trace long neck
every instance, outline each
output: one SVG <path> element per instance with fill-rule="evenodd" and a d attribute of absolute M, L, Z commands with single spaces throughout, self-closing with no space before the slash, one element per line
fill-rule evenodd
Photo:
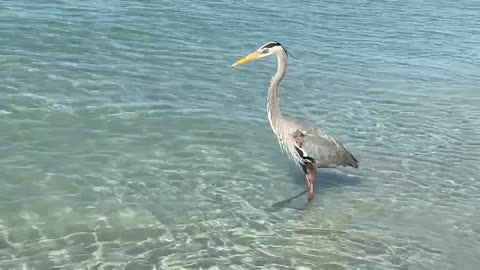
<path fill-rule="evenodd" d="M 277 135 L 279 135 L 279 128 L 280 124 L 284 119 L 281 113 L 278 101 L 277 92 L 279 85 L 285 74 L 287 65 L 287 57 L 286 53 L 282 50 L 277 56 L 278 64 L 277 71 L 273 77 L 272 77 L 268 92 L 268 103 L 267 107 L 268 117 L 272 128 Z"/>

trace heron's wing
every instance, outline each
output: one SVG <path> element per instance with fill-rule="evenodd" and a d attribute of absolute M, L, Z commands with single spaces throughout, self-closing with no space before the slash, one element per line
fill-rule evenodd
<path fill-rule="evenodd" d="M 323 132 L 318 128 L 299 123 L 298 123 L 298 129 L 292 134 L 296 143 L 300 155 L 302 155 L 305 161 L 315 163 L 316 167 L 327 167 L 350 166 L 358 168 L 358 160 L 339 142 Z"/>

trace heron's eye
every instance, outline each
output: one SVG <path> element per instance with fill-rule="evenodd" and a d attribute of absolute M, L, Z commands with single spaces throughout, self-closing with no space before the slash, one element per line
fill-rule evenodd
<path fill-rule="evenodd" d="M 262 53 L 265 54 L 269 52 L 269 49 L 266 48 L 262 50 Z"/>

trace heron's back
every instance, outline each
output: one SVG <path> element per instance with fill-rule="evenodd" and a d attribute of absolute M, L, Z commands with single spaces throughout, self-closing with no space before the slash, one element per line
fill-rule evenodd
<path fill-rule="evenodd" d="M 293 139 L 300 144 L 301 150 L 306 159 L 314 163 L 316 167 L 323 168 L 330 168 L 340 166 L 350 166 L 358 169 L 358 161 L 351 152 L 346 149 L 343 145 L 332 137 L 326 134 L 319 129 L 315 127 L 308 126 L 297 122 L 298 127 L 297 131 L 293 133 Z"/>

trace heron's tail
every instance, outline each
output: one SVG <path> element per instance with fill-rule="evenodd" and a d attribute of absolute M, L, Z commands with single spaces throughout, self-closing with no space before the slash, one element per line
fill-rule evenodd
<path fill-rule="evenodd" d="M 347 162 L 346 166 L 350 166 L 356 168 L 360 167 L 358 166 L 359 162 L 350 151 L 348 151 L 341 143 L 340 145 L 345 153 L 346 156 L 348 160 L 348 164 Z"/>
<path fill-rule="evenodd" d="M 349 152 L 348 151 L 349 156 L 352 161 L 353 162 L 349 165 L 355 168 L 358 168 L 359 167 L 358 163 L 359 165 L 359 161 Z"/>

